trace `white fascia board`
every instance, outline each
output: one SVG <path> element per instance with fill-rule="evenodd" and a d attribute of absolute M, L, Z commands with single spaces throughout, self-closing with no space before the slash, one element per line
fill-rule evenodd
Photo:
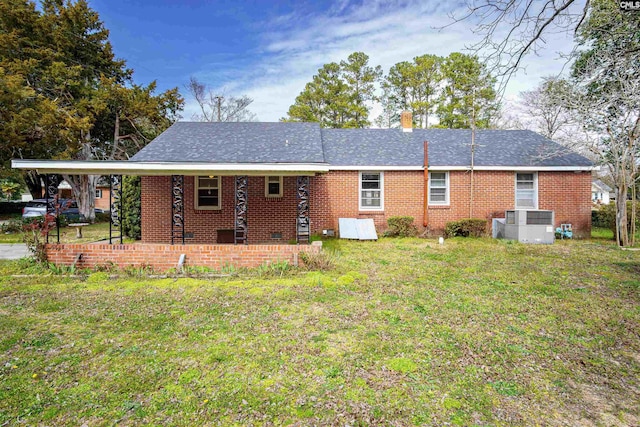
<path fill-rule="evenodd" d="M 224 175 L 314 175 L 318 173 L 325 173 L 330 170 L 326 164 L 263 163 L 253 164 L 221 164 L 186 162 L 146 162 L 124 161 L 85 161 L 63 160 L 12 160 L 12 168 L 21 169 L 36 170 L 41 173 L 93 174 L 98 175 L 120 174 L 125 175 L 140 175 L 144 176 L 157 175 L 205 175 L 209 174 Z"/>
<path fill-rule="evenodd" d="M 366 171 L 420 171 L 425 170 L 423 166 L 367 166 L 337 166 L 329 165 L 329 170 L 343 170 Z"/>
<path fill-rule="evenodd" d="M 475 166 L 473 171 L 512 171 L 525 172 L 529 171 L 533 172 L 542 171 L 553 171 L 557 172 L 564 171 L 572 171 L 576 172 L 583 171 L 595 171 L 600 170 L 600 166 Z M 428 171 L 470 171 L 472 167 L 468 166 L 429 166 Z"/>

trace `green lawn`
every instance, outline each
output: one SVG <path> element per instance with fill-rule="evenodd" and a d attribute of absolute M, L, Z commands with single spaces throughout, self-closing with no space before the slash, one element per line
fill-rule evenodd
<path fill-rule="evenodd" d="M 12 277 L 8 275 L 33 270 L 26 261 L 0 263 L 0 425 L 110 426 L 115 425 L 393 425 L 475 425 L 628 426 L 640 424 L 640 252 L 620 251 L 612 244 L 595 241 L 565 241 L 544 247 L 487 239 L 450 239 L 442 246 L 429 239 L 383 239 L 378 242 L 328 241 L 324 247 L 336 256 L 336 268 L 327 272 L 289 271 L 283 277 L 268 276 L 266 269 L 218 279 L 175 278 L 154 280 L 132 277 L 115 279 L 100 271 L 80 280 L 58 276 Z"/>
<path fill-rule="evenodd" d="M 109 222 L 102 222 L 83 227 L 82 232 L 83 236 L 80 240 L 76 236 L 76 230 L 72 227 L 64 226 L 60 228 L 60 243 L 86 243 L 109 239 Z M 0 243 L 23 243 L 22 233 L 12 233 L 10 234 L 0 234 Z M 50 235 L 50 242 L 57 242 L 57 231 L 55 228 Z M 120 235 L 119 230 L 113 230 L 113 235 Z M 132 242 L 133 240 L 125 237 L 125 242 Z"/>

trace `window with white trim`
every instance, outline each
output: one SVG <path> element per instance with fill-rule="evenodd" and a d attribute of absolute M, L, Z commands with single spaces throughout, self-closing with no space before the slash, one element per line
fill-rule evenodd
<path fill-rule="evenodd" d="M 537 197 L 537 173 L 533 172 L 517 172 L 516 177 L 515 204 L 516 209 L 537 209 L 538 204 Z"/>
<path fill-rule="evenodd" d="M 101 199 L 103 197 L 103 193 L 102 189 L 96 189 L 95 198 L 97 199 Z"/>
<path fill-rule="evenodd" d="M 195 195 L 194 199 L 195 203 L 195 209 L 206 210 L 221 210 L 221 184 L 222 178 L 219 176 L 197 176 L 195 179 Z"/>
<path fill-rule="evenodd" d="M 278 197 L 282 197 L 283 193 L 282 189 L 283 189 L 283 176 L 265 176 L 265 197 L 272 198 Z"/>
<path fill-rule="evenodd" d="M 360 172 L 359 187 L 359 210 L 384 210 L 383 195 L 383 190 L 384 186 L 383 181 L 383 172 Z"/>
<path fill-rule="evenodd" d="M 430 205 L 449 205 L 449 176 L 448 172 L 429 172 L 429 186 L 428 201 Z"/>

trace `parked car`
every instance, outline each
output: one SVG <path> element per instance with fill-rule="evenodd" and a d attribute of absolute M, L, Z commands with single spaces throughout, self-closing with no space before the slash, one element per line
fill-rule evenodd
<path fill-rule="evenodd" d="M 32 218 L 42 216 L 46 213 L 46 207 L 47 199 L 35 199 L 27 203 L 22 212 L 22 218 Z M 61 207 L 60 215 L 66 216 L 67 220 L 74 221 L 80 218 L 79 210 L 75 201 L 68 199 L 61 199 L 57 202 Z M 95 213 L 105 213 L 102 209 L 95 208 Z"/>

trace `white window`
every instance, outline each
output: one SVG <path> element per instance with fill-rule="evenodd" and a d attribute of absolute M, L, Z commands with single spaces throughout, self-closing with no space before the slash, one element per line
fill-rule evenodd
<path fill-rule="evenodd" d="M 538 204 L 537 195 L 537 173 L 533 172 L 529 172 L 525 173 L 516 173 L 515 209 L 537 209 Z"/>
<path fill-rule="evenodd" d="M 219 176 L 197 176 L 195 179 L 195 197 L 194 197 L 196 209 L 207 210 L 217 210 L 221 209 L 221 184 L 222 178 Z"/>
<path fill-rule="evenodd" d="M 449 176 L 448 172 L 429 172 L 429 186 L 428 201 L 430 205 L 449 205 Z"/>
<path fill-rule="evenodd" d="M 95 196 L 96 199 L 100 199 L 104 196 L 103 195 L 102 189 L 96 189 Z"/>
<path fill-rule="evenodd" d="M 283 193 L 283 176 L 265 176 L 265 197 L 273 198 L 278 197 L 282 197 Z"/>
<path fill-rule="evenodd" d="M 360 172 L 359 210 L 384 210 L 383 195 L 383 172 Z"/>

